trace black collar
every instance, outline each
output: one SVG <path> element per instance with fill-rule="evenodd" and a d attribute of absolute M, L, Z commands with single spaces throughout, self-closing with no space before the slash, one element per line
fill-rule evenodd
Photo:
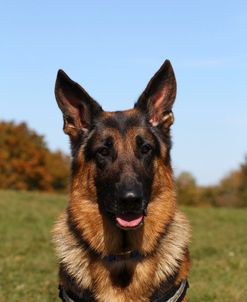
<path fill-rule="evenodd" d="M 121 253 L 115 254 L 110 255 L 103 257 L 103 261 L 104 260 L 108 262 L 111 262 L 127 260 L 131 259 L 134 260 L 134 259 L 138 260 L 144 256 L 137 250 L 129 250 L 131 251 L 126 251 Z"/>
<path fill-rule="evenodd" d="M 150 302 L 182 302 L 186 294 L 186 292 L 189 286 L 187 279 L 185 279 L 181 281 L 181 283 L 176 286 L 172 288 L 166 293 L 155 299 L 156 300 L 151 299 Z M 79 298 L 75 295 L 73 295 L 65 291 L 65 290 L 60 284 L 59 289 L 59 296 L 63 302 L 84 302 L 95 301 L 92 296 L 91 294 L 87 297 Z"/>

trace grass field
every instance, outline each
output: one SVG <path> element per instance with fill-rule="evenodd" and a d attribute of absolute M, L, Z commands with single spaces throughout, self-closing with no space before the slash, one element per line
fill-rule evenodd
<path fill-rule="evenodd" d="M 57 297 L 57 266 L 51 242 L 51 236 L 50 231 L 56 216 L 65 206 L 67 200 L 64 196 L 51 194 L 4 191 L 0 191 L 0 302 L 49 302 L 60 301 Z M 247 209 L 242 209 L 184 208 L 192 223 L 193 231 L 193 239 L 190 247 L 193 264 L 190 276 L 190 283 L 189 296 L 191 302 L 208 302 L 212 301 L 225 302 L 242 302 L 247 301 Z"/>

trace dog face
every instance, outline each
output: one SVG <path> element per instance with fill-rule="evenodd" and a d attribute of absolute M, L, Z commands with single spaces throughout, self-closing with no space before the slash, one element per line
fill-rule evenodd
<path fill-rule="evenodd" d="M 148 202 L 150 198 L 153 176 L 153 160 L 158 151 L 158 143 L 150 128 L 146 124 L 145 118 L 137 112 L 133 111 L 127 112 L 119 112 L 111 114 L 102 114 L 98 119 L 96 123 L 94 132 L 88 141 L 85 150 L 86 159 L 94 161 L 97 168 L 95 183 L 97 191 L 98 200 L 102 210 L 116 221 L 117 225 L 123 228 L 133 228 L 141 225 Z"/>
<path fill-rule="evenodd" d="M 170 127 L 173 122 L 172 106 L 174 102 L 176 93 L 176 82 L 173 70 L 169 61 L 165 61 L 159 71 L 155 74 L 138 100 L 133 109 L 125 111 L 111 112 L 105 112 L 98 103 L 91 98 L 84 89 L 70 79 L 63 71 L 59 71 L 56 82 L 55 93 L 58 104 L 63 113 L 64 121 L 64 132 L 70 136 L 73 159 L 78 157 L 82 151 L 85 162 L 95 167 L 94 181 L 98 204 L 102 214 L 106 216 L 119 227 L 125 230 L 130 230 L 141 226 L 147 213 L 147 206 L 151 199 L 156 159 L 161 156 L 166 165 L 170 166 Z"/>

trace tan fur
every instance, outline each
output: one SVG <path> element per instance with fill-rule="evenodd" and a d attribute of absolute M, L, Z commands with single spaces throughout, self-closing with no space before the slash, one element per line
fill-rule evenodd
<path fill-rule="evenodd" d="M 58 257 L 61 263 L 65 266 L 68 271 L 75 279 L 80 288 L 88 288 L 92 290 L 97 297 L 98 301 L 114 301 L 118 302 L 137 301 L 148 301 L 147 297 L 151 295 L 153 289 L 157 287 L 163 281 L 177 271 L 182 262 L 186 261 L 184 253 L 188 245 L 189 239 L 189 225 L 184 215 L 177 210 L 173 221 L 170 226 L 167 235 L 160 241 L 160 247 L 154 255 L 149 256 L 139 263 L 134 260 L 126 260 L 115 263 L 111 263 L 106 266 L 103 260 L 99 259 L 95 260 L 91 260 L 89 256 L 78 243 L 76 239 L 69 229 L 67 222 L 67 214 L 65 213 L 60 217 L 54 229 L 54 240 Z M 126 290 L 116 286 L 112 285 L 111 273 L 122 268 L 123 266 L 127 266 L 130 270 L 134 270 L 133 280 Z M 189 267 L 185 267 L 182 275 L 186 275 Z M 182 276 L 179 279 L 186 277 Z"/>

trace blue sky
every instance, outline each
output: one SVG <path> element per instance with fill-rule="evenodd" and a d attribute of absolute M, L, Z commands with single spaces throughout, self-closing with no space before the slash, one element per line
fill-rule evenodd
<path fill-rule="evenodd" d="M 174 111 L 176 121 L 173 127 L 173 137 L 174 145 L 172 153 L 175 173 L 186 170 L 191 172 L 200 184 L 213 184 L 229 171 L 237 167 L 247 152 L 247 5 L 247 1 L 144 1 L 62 1 L 24 1 L 1 1 L 0 9 L 0 119 L 20 121 L 26 121 L 29 126 L 45 136 L 49 147 L 69 152 L 68 138 L 62 133 L 62 116 L 56 104 L 53 92 L 56 73 L 59 68 L 64 69 L 70 77 L 78 82 L 107 110 L 111 111 L 130 108 L 149 80 L 166 58 L 170 59 L 175 70 L 178 84 L 178 93 Z"/>

